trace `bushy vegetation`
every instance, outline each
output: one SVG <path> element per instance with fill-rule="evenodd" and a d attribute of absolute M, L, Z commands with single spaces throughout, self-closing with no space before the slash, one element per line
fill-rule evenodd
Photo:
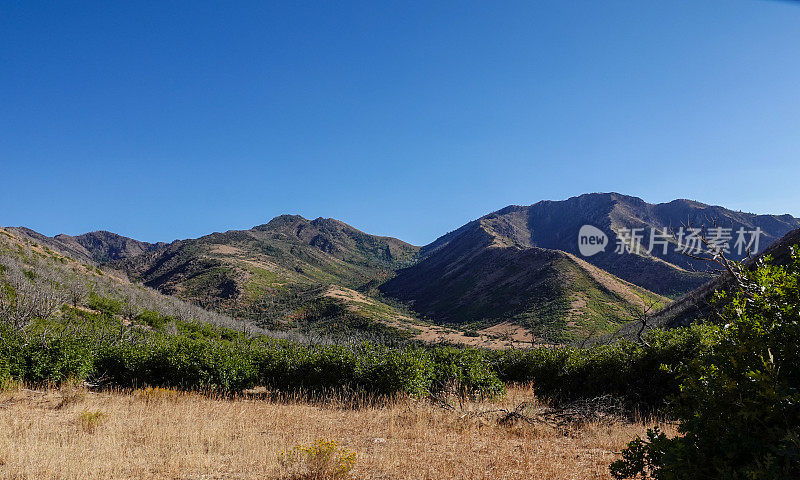
<path fill-rule="evenodd" d="M 153 312 L 141 312 L 129 326 L 114 314 L 64 307 L 60 319 L 38 320 L 22 331 L 5 324 L 0 332 L 0 375 L 31 383 L 63 381 L 70 378 L 126 386 L 153 386 L 238 392 L 258 385 L 278 390 L 316 392 L 338 390 L 384 395 L 398 393 L 421 395 L 445 391 L 469 395 L 496 395 L 502 393 L 504 382 L 533 383 L 539 395 L 556 400 L 570 400 L 611 394 L 626 400 L 629 405 L 650 409 L 662 408 L 665 397 L 678 392 L 678 383 L 670 369 L 695 357 L 710 346 L 716 327 L 696 327 L 670 332 L 652 332 L 646 345 L 625 342 L 586 349 L 566 348 L 491 351 L 472 348 L 409 345 L 392 347 L 370 342 L 323 345 L 308 345 L 191 321 L 183 321 Z"/>
<path fill-rule="evenodd" d="M 653 330 L 645 339 L 646 344 L 622 341 L 609 345 L 601 345 L 590 348 L 565 347 L 561 348 L 541 348 L 522 350 L 503 350 L 491 354 L 499 378 L 505 382 L 532 383 L 539 395 L 555 400 L 571 400 L 596 397 L 610 394 L 624 400 L 631 407 L 647 410 L 659 409 L 664 406 L 667 397 L 678 392 L 679 385 L 671 369 L 693 358 L 711 346 L 715 340 L 716 326 L 698 325 L 687 328 L 668 331 Z"/>
<path fill-rule="evenodd" d="M 503 382 L 535 383 L 538 394 L 560 400 L 614 393 L 629 399 L 631 404 L 661 405 L 666 394 L 675 392 L 678 384 L 660 365 L 673 365 L 696 354 L 704 345 L 703 331 L 698 329 L 677 333 L 653 334 L 649 348 L 629 343 L 589 349 L 544 349 L 492 352 L 479 349 L 425 346 L 401 341 L 374 325 L 376 342 L 350 341 L 344 336 L 332 344 L 329 337 L 310 343 L 311 332 L 299 338 L 301 342 L 275 339 L 281 332 L 262 335 L 255 329 L 247 333 L 218 325 L 237 326 L 235 321 L 138 286 L 117 282 L 112 276 L 81 273 L 78 263 L 58 261 L 31 248 L 18 255 L 15 249 L 2 258 L 3 271 L 0 275 L 0 379 L 37 383 L 89 379 L 89 383 L 238 391 L 259 385 L 281 390 L 321 391 L 334 389 L 383 394 L 403 392 L 418 395 L 446 390 L 460 393 L 493 395 L 503 391 Z M 338 304 L 320 302 L 316 308 L 335 310 L 324 327 L 330 332 L 352 330 L 352 316 Z"/>
<path fill-rule="evenodd" d="M 58 382 L 70 379 L 80 379 L 123 386 L 155 386 L 235 392 L 261 385 L 284 391 L 299 390 L 309 392 L 341 390 L 379 395 L 401 393 L 420 395 L 455 387 L 463 394 L 500 395 L 504 388 L 483 351 L 443 347 L 432 349 L 413 347 L 393 348 L 367 342 L 339 345 L 309 345 L 239 332 L 226 328 L 147 315 L 138 317 L 143 325 L 126 325 L 118 319 L 105 313 L 91 313 L 66 307 L 67 312 L 61 320 L 38 320 L 22 331 L 5 324 L 0 332 L 0 368 L 11 378 L 30 383 Z"/>
<path fill-rule="evenodd" d="M 674 396 L 672 413 L 680 421 L 679 436 L 671 438 L 656 430 L 649 431 L 645 439 L 639 438 L 630 443 L 621 460 L 612 465 L 612 473 L 618 478 L 642 476 L 663 480 L 673 480 L 702 478 L 757 479 L 797 478 L 800 467 L 800 283 L 800 255 L 794 252 L 791 264 L 784 266 L 771 265 L 766 261 L 753 270 L 734 270 L 737 289 L 718 298 L 725 307 L 715 344 L 692 360 L 682 363 L 676 371 L 676 377 L 680 383 L 679 393 Z"/>

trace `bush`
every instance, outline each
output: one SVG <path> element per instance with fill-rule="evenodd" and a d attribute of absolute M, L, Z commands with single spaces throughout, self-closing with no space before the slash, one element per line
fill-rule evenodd
<path fill-rule="evenodd" d="M 337 442 L 330 440 L 318 439 L 310 445 L 298 445 L 289 450 L 279 452 L 278 457 L 279 462 L 285 470 L 289 478 L 316 480 L 339 480 L 347 477 L 354 466 L 356 459 L 356 453 L 345 448 L 337 446 Z"/>
<path fill-rule="evenodd" d="M 505 392 L 505 387 L 487 359 L 484 351 L 473 349 L 459 349 L 450 347 L 434 348 L 432 355 L 434 366 L 434 374 L 431 388 L 434 392 L 449 389 L 455 389 L 456 393 L 463 394 L 478 394 L 492 396 L 500 395 Z"/>
<path fill-rule="evenodd" d="M 429 393 L 434 369 L 434 365 L 429 356 L 419 349 L 392 350 L 374 359 L 366 374 L 365 383 L 370 390 L 379 394 L 406 393 L 417 396 L 421 396 Z"/>
<path fill-rule="evenodd" d="M 231 344 L 220 343 L 177 336 L 168 336 L 164 335 L 150 339 L 147 343 L 136 345 L 107 345 L 99 352 L 94 368 L 100 374 L 110 377 L 117 384 L 127 386 L 147 385 L 188 389 L 231 391 L 240 391 L 255 386 L 258 378 L 255 365 L 247 352 L 236 348 Z"/>
<path fill-rule="evenodd" d="M 582 398 L 591 398 L 609 394 L 624 400 L 629 406 L 647 410 L 656 410 L 665 406 L 665 398 L 679 391 L 679 384 L 670 368 L 696 357 L 715 342 L 715 328 L 711 326 L 693 326 L 688 328 L 669 331 L 653 331 L 647 336 L 647 346 L 626 341 L 584 349 L 576 348 L 540 348 L 525 350 L 504 350 L 492 354 L 495 367 L 501 380 L 505 382 L 532 383 L 538 395 L 549 399 L 570 401 Z"/>
<path fill-rule="evenodd" d="M 72 336 L 59 336 L 44 334 L 39 334 L 24 338 L 18 333 L 6 330 L 0 332 L 3 337 L 0 349 L 0 354 L 4 359 L 0 364 L 0 369 L 8 372 L 8 376 L 16 380 L 35 384 L 48 383 L 58 383 L 71 379 L 84 379 L 92 369 L 93 361 L 93 355 L 91 351 L 79 338 Z M 0 377 L 4 374 L 0 370 Z"/>
<path fill-rule="evenodd" d="M 158 312 L 151 310 L 144 310 L 135 317 L 136 322 L 142 324 L 149 326 L 155 329 L 163 329 L 169 322 L 173 320 L 171 317 L 163 315 Z"/>
<path fill-rule="evenodd" d="M 98 311 L 109 316 L 118 315 L 122 313 L 124 305 L 122 301 L 111 298 L 99 296 L 93 293 L 89 297 L 87 305 L 90 308 Z"/>
<path fill-rule="evenodd" d="M 4 390 L 12 381 L 10 366 L 7 358 L 3 355 L 4 356 L 0 356 L 0 391 Z"/>
<path fill-rule="evenodd" d="M 93 412 L 91 411 L 85 411 L 78 415 L 79 424 L 84 431 L 88 433 L 94 433 L 100 425 L 104 423 L 107 418 L 106 414 L 100 411 Z"/>
<path fill-rule="evenodd" d="M 650 431 L 646 439 L 637 438 L 630 443 L 621 460 L 612 465 L 612 472 L 618 479 L 643 474 L 661 480 L 672 480 L 702 478 L 757 479 L 795 478 L 800 470 L 800 346 L 800 256 L 793 252 L 793 262 L 787 267 L 762 264 L 754 271 L 746 272 L 741 291 L 720 295 L 719 300 L 726 306 L 723 316 L 724 327 L 718 330 L 719 342 L 695 359 L 685 362 L 676 370 L 680 383 L 679 393 L 675 397 L 673 414 L 680 420 L 679 436 L 671 439 L 656 431 Z"/>

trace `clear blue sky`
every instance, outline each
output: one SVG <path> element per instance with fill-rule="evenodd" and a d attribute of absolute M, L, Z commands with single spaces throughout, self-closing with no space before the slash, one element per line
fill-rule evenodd
<path fill-rule="evenodd" d="M 530 2 L 162 2 L 65 2 L 3 1 L 0 5 L 0 225 L 25 225 L 50 235 L 106 229 L 147 241 L 170 240 L 259 224 L 283 212 L 338 218 L 370 233 L 396 236 L 420 245 L 470 220 L 509 204 L 526 204 L 596 191 L 618 191 L 656 202 L 685 197 L 753 212 L 800 214 L 800 5 L 788 2 L 716 0 L 598 2 L 553 0 Z"/>

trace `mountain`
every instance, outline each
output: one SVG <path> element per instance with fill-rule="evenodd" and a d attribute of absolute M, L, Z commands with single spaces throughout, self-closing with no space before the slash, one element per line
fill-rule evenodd
<path fill-rule="evenodd" d="M 369 235 L 337 220 L 320 218 L 312 220 L 293 215 L 284 215 L 251 229 L 215 233 L 196 239 L 177 241 L 163 248 L 115 263 L 130 273 L 133 278 L 169 294 L 173 294 L 205 304 L 213 304 L 222 301 L 226 307 L 247 306 L 267 293 L 274 294 L 287 291 L 297 291 L 320 285 L 335 284 L 350 288 L 361 288 L 368 285 L 381 283 L 398 268 L 413 263 L 419 248 L 393 238 Z"/>
<path fill-rule="evenodd" d="M 761 228 L 759 251 L 799 224 L 800 220 L 789 216 L 760 215 L 738 212 L 689 200 L 677 200 L 662 204 L 649 204 L 638 198 L 612 193 L 583 195 L 562 201 L 544 201 L 528 206 L 510 206 L 477 219 L 421 248 L 419 262 L 402 270 L 380 287 L 384 294 L 408 303 L 416 311 L 438 322 L 482 325 L 510 321 L 550 335 L 574 329 L 607 331 L 635 317 L 643 302 L 664 303 L 663 296 L 676 297 L 707 282 L 715 276 L 709 264 L 674 251 L 678 241 L 670 236 L 661 237 L 664 242 L 648 254 L 649 239 L 643 234 L 643 248 L 615 254 L 615 238 L 631 229 L 659 232 L 700 227 L 730 229 L 731 237 L 741 228 L 747 232 Z M 589 256 L 580 255 L 579 233 L 586 224 L 607 238 L 606 249 Z M 744 257 L 733 252 L 731 258 L 738 259 Z"/>
<path fill-rule="evenodd" d="M 730 259 L 743 258 L 744 233 L 760 232 L 758 245 L 751 244 L 756 253 L 800 224 L 800 220 L 788 215 L 754 215 L 683 199 L 654 205 L 637 198 L 616 193 L 595 193 L 558 201 L 543 201 L 527 206 L 510 206 L 481 217 L 421 248 L 394 238 L 368 234 L 335 219 L 284 215 L 248 230 L 234 230 L 165 244 L 141 242 L 108 232 L 48 237 L 24 228 L 8 228 L 8 233 L 91 266 L 98 266 L 180 299 L 269 328 L 338 331 L 366 330 L 377 334 L 431 340 L 444 338 L 461 343 L 496 344 L 498 339 L 527 343 L 535 341 L 564 342 L 612 332 L 639 315 L 645 305 L 662 306 L 715 278 L 711 264 L 678 252 L 678 238 L 690 246 L 690 228 L 704 227 L 706 236 L 714 229 L 730 245 Z M 642 246 L 630 240 L 638 235 Z"/>
<path fill-rule="evenodd" d="M 705 319 L 713 321 L 718 307 L 712 303 L 715 292 L 733 287 L 731 276 L 727 272 L 723 272 L 712 280 L 683 296 L 671 304 L 653 314 L 647 321 L 647 328 L 672 328 L 689 325 L 695 321 Z M 754 267 L 758 261 L 768 256 L 773 264 L 784 265 L 791 261 L 791 249 L 800 244 L 800 228 L 791 231 L 764 250 L 761 254 L 747 260 L 743 263 L 749 268 Z M 606 341 L 622 338 L 634 339 L 638 330 L 638 325 L 626 325 L 613 335 L 601 340 Z"/>
<path fill-rule="evenodd" d="M 161 242 L 154 244 L 136 240 L 106 231 L 97 231 L 75 236 L 60 234 L 53 237 L 48 237 L 25 227 L 6 227 L 7 231 L 32 240 L 49 248 L 79 261 L 94 264 L 98 264 L 130 257 L 164 248 L 168 244 Z"/>
<path fill-rule="evenodd" d="M 63 243 L 28 229 L 0 227 L 0 316 L 13 317 L 12 312 L 23 314 L 27 319 L 69 315 L 71 311 L 61 306 L 68 305 L 81 312 L 92 312 L 99 305 L 112 306 L 125 322 L 133 322 L 139 314 L 147 311 L 184 320 L 192 320 L 238 329 L 251 327 L 218 312 L 209 311 L 129 281 L 122 272 L 97 266 L 89 260 L 80 261 L 56 250 L 62 247 L 67 251 L 71 242 Z"/>
<path fill-rule="evenodd" d="M 529 206 L 510 206 L 482 217 L 438 239 L 420 251 L 423 257 L 444 248 L 454 239 L 471 229 L 484 225 L 523 248 L 537 247 L 570 253 L 625 280 L 657 293 L 673 297 L 683 294 L 713 278 L 712 266 L 707 262 L 696 260 L 675 250 L 677 240 L 669 235 L 666 255 L 659 243 L 652 253 L 647 253 L 650 232 L 676 232 L 682 227 L 701 227 L 712 228 L 715 223 L 719 228 L 728 229 L 732 238 L 728 245 L 734 246 L 737 231 L 741 228 L 748 232 L 757 228 L 761 229 L 758 253 L 791 230 L 800 226 L 800 220 L 789 215 L 761 215 L 739 212 L 690 200 L 675 200 L 668 203 L 650 204 L 639 198 L 615 193 L 598 193 L 578 196 L 562 201 L 542 201 Z M 583 225 L 592 225 L 608 237 L 608 247 L 594 255 L 585 257 L 579 252 L 578 235 Z M 622 254 L 615 253 L 615 241 L 627 230 L 642 229 L 642 246 L 640 250 Z M 746 250 L 739 253 L 733 248 L 728 258 L 739 260 L 746 256 Z"/>
<path fill-rule="evenodd" d="M 530 245 L 524 230 L 509 228 L 510 223 L 497 223 L 495 217 L 489 216 L 469 224 L 422 249 L 423 259 L 416 264 L 403 270 L 380 287 L 384 294 L 409 303 L 414 310 L 438 322 L 470 325 L 476 328 L 485 328 L 505 322 L 522 326 L 550 341 L 568 341 L 590 332 L 609 332 L 635 317 L 647 301 L 663 305 L 667 299 L 618 278 L 569 253 Z"/>
<path fill-rule="evenodd" d="M 296 328 L 329 334 L 365 331 L 381 336 L 493 346 L 505 345 L 504 332 L 466 332 L 434 325 L 419 319 L 402 305 L 380 295 L 376 288 L 401 268 L 413 264 L 417 259 L 420 248 L 393 238 L 367 234 L 338 220 L 322 218 L 311 220 L 295 215 L 283 215 L 251 229 L 216 233 L 196 239 L 176 241 L 166 247 L 111 263 L 116 268 L 126 271 L 130 277 L 162 292 L 272 328 Z M 534 338 L 522 336 L 516 342 L 529 345 Z"/>

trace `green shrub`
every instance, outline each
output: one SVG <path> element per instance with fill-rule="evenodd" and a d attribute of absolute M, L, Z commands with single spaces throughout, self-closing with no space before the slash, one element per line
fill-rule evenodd
<path fill-rule="evenodd" d="M 506 389 L 487 359 L 483 351 L 474 349 L 459 349 L 450 347 L 434 348 L 432 355 L 434 366 L 434 375 L 431 390 L 435 392 L 451 388 L 455 388 L 458 394 L 478 394 L 491 396 L 503 394 Z"/>
<path fill-rule="evenodd" d="M 149 326 L 155 329 L 163 329 L 167 324 L 173 320 L 172 317 L 166 316 L 152 310 L 144 310 L 135 317 L 135 322 Z"/>
<path fill-rule="evenodd" d="M 89 297 L 87 304 L 88 307 L 110 316 L 122 314 L 124 303 L 120 300 L 106 297 L 102 297 L 92 293 Z"/>
<path fill-rule="evenodd" d="M 0 370 L 0 391 L 4 390 L 12 381 L 10 365 L 7 357 L 0 352 Z"/>
<path fill-rule="evenodd" d="M 652 331 L 647 338 L 648 346 L 626 341 L 583 349 L 577 348 L 538 348 L 526 350 L 505 350 L 491 354 L 500 379 L 505 382 L 532 383 L 538 395 L 547 398 L 567 401 L 582 398 L 590 398 L 610 394 L 625 400 L 629 406 L 647 410 L 663 408 L 667 397 L 679 391 L 679 384 L 670 368 L 696 357 L 715 343 L 714 326 L 693 326 L 688 328 L 665 331 Z"/>
<path fill-rule="evenodd" d="M 369 390 L 381 394 L 406 393 L 419 396 L 429 393 L 434 370 L 434 365 L 429 356 L 423 350 L 410 348 L 402 350 L 390 350 L 374 359 L 366 373 L 365 383 Z"/>
<path fill-rule="evenodd" d="M 724 325 L 718 332 L 719 341 L 715 346 L 675 368 L 681 387 L 674 399 L 673 413 L 680 422 L 678 437 L 671 438 L 652 430 L 646 439 L 637 438 L 630 443 L 621 460 L 612 465 L 612 472 L 618 479 L 643 474 L 661 480 L 672 480 L 701 478 L 756 479 L 795 478 L 800 470 L 800 283 L 800 256 L 793 252 L 793 262 L 786 267 L 763 264 L 753 272 L 744 272 L 743 291 L 720 295 L 720 299 L 726 307 L 722 318 Z"/>
<path fill-rule="evenodd" d="M 257 381 L 257 370 L 248 353 L 236 348 L 232 345 L 177 336 L 168 336 L 164 335 L 138 345 L 107 345 L 101 350 L 95 363 L 95 371 L 113 379 L 115 383 L 126 386 L 145 385 L 191 389 L 206 389 L 226 391 L 240 391 L 255 386 Z"/>
<path fill-rule="evenodd" d="M 35 384 L 51 382 L 57 383 L 72 379 L 84 379 L 92 371 L 93 361 L 92 351 L 77 337 L 63 337 L 41 334 L 28 339 L 24 342 L 14 337 L 6 337 L 5 355 L 10 376 L 17 380 Z"/>
<path fill-rule="evenodd" d="M 170 320 L 176 327 L 177 334 L 169 334 L 163 329 L 148 330 L 131 328 L 108 314 L 116 310 L 116 304 L 97 297 L 92 303 L 104 313 L 94 314 L 67 309 L 62 319 L 38 320 L 23 332 L 4 327 L 0 334 L 0 374 L 13 379 L 35 383 L 97 378 L 116 385 L 128 387 L 150 386 L 235 392 L 261 385 L 281 391 L 325 392 L 334 390 L 382 395 L 402 393 L 421 396 L 455 386 L 461 394 L 490 396 L 502 393 L 504 388 L 485 352 L 474 349 L 402 347 L 394 348 L 367 342 L 343 345 L 310 346 L 258 336 L 251 336 L 232 330 L 198 323 Z M 139 316 L 141 322 L 157 325 L 164 319 L 149 311 Z"/>

